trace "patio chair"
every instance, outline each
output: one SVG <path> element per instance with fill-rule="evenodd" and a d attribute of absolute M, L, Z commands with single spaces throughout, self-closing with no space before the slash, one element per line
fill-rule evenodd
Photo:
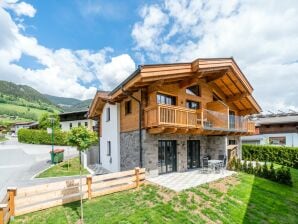
<path fill-rule="evenodd" d="M 224 155 L 220 155 L 219 154 L 218 159 L 222 161 L 220 168 L 222 170 L 225 168 L 226 164 L 226 156 Z"/>
<path fill-rule="evenodd" d="M 205 174 L 207 172 L 208 174 L 209 171 L 209 167 L 210 169 L 208 161 L 208 157 L 203 157 L 202 162 L 202 170 Z"/>

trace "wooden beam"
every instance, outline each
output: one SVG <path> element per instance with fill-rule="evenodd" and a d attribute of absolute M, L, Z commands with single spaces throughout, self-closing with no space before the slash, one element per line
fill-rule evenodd
<path fill-rule="evenodd" d="M 182 88 L 184 88 L 198 82 L 198 78 L 196 77 L 192 77 L 192 78 L 184 80 L 179 83 L 179 87 Z"/>
<path fill-rule="evenodd" d="M 212 76 L 210 76 L 206 77 L 206 82 L 209 83 L 219 79 L 223 77 L 229 70 L 227 69 L 222 71 L 221 71 Z"/>
<path fill-rule="evenodd" d="M 224 92 L 214 83 L 209 83 L 209 86 L 211 86 L 216 94 L 220 97 L 221 97 L 221 98 L 225 103 L 226 99 L 226 96 Z"/>
<path fill-rule="evenodd" d="M 179 129 L 175 132 L 178 134 L 185 134 L 190 130 L 187 128 L 177 128 Z"/>
<path fill-rule="evenodd" d="M 166 129 L 162 132 L 164 133 L 171 134 L 176 132 L 177 130 L 177 128 L 164 128 Z"/>
<path fill-rule="evenodd" d="M 229 103 L 240 100 L 248 96 L 250 94 L 246 93 L 241 93 L 234 95 L 230 97 L 226 98 L 226 102 Z"/>
<path fill-rule="evenodd" d="M 248 115 L 254 113 L 254 110 L 253 109 L 250 109 L 246 110 L 241 110 L 238 112 L 240 116 Z"/>
<path fill-rule="evenodd" d="M 159 90 L 159 89 L 164 83 L 164 79 L 160 79 L 162 80 L 158 80 L 153 83 L 152 84 L 148 86 L 148 93 L 151 93 L 155 91 Z"/>
<path fill-rule="evenodd" d="M 150 128 L 148 131 L 149 134 L 157 134 L 161 133 L 166 129 L 163 127 L 158 127 L 154 128 Z"/>

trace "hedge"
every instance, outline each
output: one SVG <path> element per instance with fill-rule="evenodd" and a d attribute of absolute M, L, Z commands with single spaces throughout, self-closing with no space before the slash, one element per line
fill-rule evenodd
<path fill-rule="evenodd" d="M 290 168 L 282 166 L 281 168 L 274 168 L 274 166 L 272 162 L 269 168 L 266 162 L 262 165 L 258 162 L 256 162 L 255 166 L 253 165 L 251 161 L 247 163 L 246 159 L 243 164 L 239 159 L 236 160 L 234 156 L 233 159 L 229 161 L 228 165 L 228 169 L 231 170 L 244 172 L 250 174 L 264 178 L 272 181 L 291 186 L 293 186 L 292 176 L 291 175 Z"/>
<path fill-rule="evenodd" d="M 18 132 L 18 141 L 23 143 L 36 144 L 44 144 L 51 145 L 52 143 L 51 134 L 48 134 L 46 130 L 23 129 L 22 130 L 21 128 Z M 63 132 L 59 130 L 55 130 L 57 131 L 54 131 L 54 144 L 57 145 L 68 145 L 67 138 L 68 134 L 67 132 Z"/>
<path fill-rule="evenodd" d="M 243 145 L 242 148 L 242 155 L 244 160 L 255 161 L 268 161 L 273 162 L 289 167 L 298 168 L 298 148 L 296 147 L 273 146 L 264 145 Z"/>

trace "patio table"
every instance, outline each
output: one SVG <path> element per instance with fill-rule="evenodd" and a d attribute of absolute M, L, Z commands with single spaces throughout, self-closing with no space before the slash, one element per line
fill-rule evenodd
<path fill-rule="evenodd" d="M 223 161 L 221 160 L 208 160 L 208 164 L 210 165 L 213 170 L 216 170 L 214 169 L 218 166 L 219 168 L 223 163 Z"/>

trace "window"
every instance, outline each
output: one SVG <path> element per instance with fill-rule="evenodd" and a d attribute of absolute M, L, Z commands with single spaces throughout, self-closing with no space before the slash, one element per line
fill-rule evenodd
<path fill-rule="evenodd" d="M 176 105 L 176 97 L 162 94 L 158 93 L 157 96 L 157 103 L 160 104 Z"/>
<path fill-rule="evenodd" d="M 201 94 L 200 93 L 200 89 L 199 85 L 193 85 L 195 86 L 191 86 L 187 88 L 186 89 L 186 93 L 192 95 L 196 96 L 200 96 Z"/>
<path fill-rule="evenodd" d="M 72 123 L 69 124 L 70 129 L 72 129 Z"/>
<path fill-rule="evenodd" d="M 107 141 L 107 156 L 111 156 L 111 141 Z"/>
<path fill-rule="evenodd" d="M 200 107 L 200 103 L 198 102 L 187 100 L 186 103 L 186 107 L 190 109 L 199 109 Z"/>
<path fill-rule="evenodd" d="M 109 106 L 106 110 L 106 121 L 110 121 L 110 108 Z"/>
<path fill-rule="evenodd" d="M 284 137 L 269 137 L 269 144 L 274 145 L 285 145 L 286 143 L 286 137 L 282 136 Z"/>
<path fill-rule="evenodd" d="M 236 145 L 237 143 L 237 141 L 235 140 L 228 140 L 228 145 Z"/>
<path fill-rule="evenodd" d="M 131 100 L 127 101 L 125 103 L 125 115 L 130 114 L 132 113 Z"/>
<path fill-rule="evenodd" d="M 81 122 L 78 122 L 78 127 L 82 126 L 81 125 Z"/>
<path fill-rule="evenodd" d="M 88 125 L 88 122 L 85 122 L 85 127 L 89 126 Z"/>

